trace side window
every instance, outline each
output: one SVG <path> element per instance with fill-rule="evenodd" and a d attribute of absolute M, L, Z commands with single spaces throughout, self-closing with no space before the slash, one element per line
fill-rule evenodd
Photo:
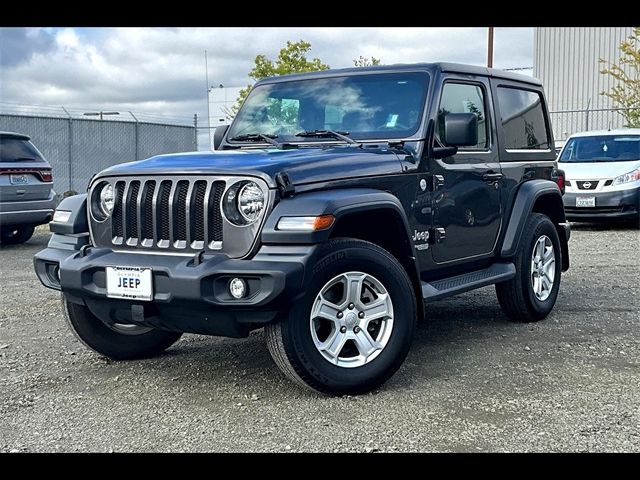
<path fill-rule="evenodd" d="M 454 83 L 445 83 L 443 87 L 442 95 L 438 112 L 437 125 L 438 138 L 442 138 L 444 134 L 444 119 L 447 113 L 473 113 L 477 116 L 478 122 L 478 142 L 475 146 L 461 147 L 460 150 L 471 150 L 484 149 L 488 147 L 487 124 L 487 118 L 485 110 L 485 97 L 483 89 L 478 85 Z"/>
<path fill-rule="evenodd" d="M 501 114 L 501 119 L 505 140 L 505 148 L 509 150 L 528 149 L 536 149 L 545 150 L 550 148 L 545 117 L 542 105 L 542 98 L 538 92 L 508 87 L 498 87 L 498 103 Z"/>

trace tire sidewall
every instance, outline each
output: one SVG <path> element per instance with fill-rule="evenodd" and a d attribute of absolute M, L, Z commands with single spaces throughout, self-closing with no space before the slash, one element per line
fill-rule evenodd
<path fill-rule="evenodd" d="M 314 267 L 311 279 L 304 294 L 292 307 L 282 327 L 284 345 L 289 355 L 294 355 L 307 376 L 335 391 L 355 392 L 368 390 L 374 385 L 381 384 L 395 372 L 408 353 L 416 323 L 416 303 L 412 287 L 403 268 L 384 253 L 368 248 L 348 246 L 321 257 Z M 351 368 L 340 367 L 329 362 L 317 349 L 313 341 L 310 324 L 310 311 L 317 295 L 327 282 L 339 275 L 349 271 L 358 271 L 372 275 L 384 285 L 392 300 L 394 313 L 394 324 L 388 343 L 378 356 L 365 365 Z"/>
<path fill-rule="evenodd" d="M 540 217 L 536 226 L 533 230 L 532 234 L 526 243 L 526 249 L 522 252 L 521 257 L 522 281 L 524 282 L 523 289 L 529 304 L 537 316 L 546 316 L 551 312 L 558 296 L 561 278 L 561 267 L 562 263 L 560 241 L 556 230 L 552 222 L 547 217 Z M 555 264 L 554 284 L 550 294 L 543 302 L 536 297 L 531 281 L 531 258 L 534 246 L 538 239 L 542 235 L 549 237 L 554 248 Z"/>

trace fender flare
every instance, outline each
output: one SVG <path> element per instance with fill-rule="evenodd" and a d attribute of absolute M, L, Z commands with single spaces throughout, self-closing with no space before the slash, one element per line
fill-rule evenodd
<path fill-rule="evenodd" d="M 512 258 L 517 252 L 526 222 L 533 210 L 535 204 L 541 197 L 556 197 L 553 201 L 559 205 L 551 219 L 555 224 L 560 239 L 562 254 L 563 271 L 567 270 L 569 265 L 568 244 L 570 229 L 565 216 L 561 192 L 557 184 L 549 180 L 538 179 L 524 182 L 517 190 L 511 211 L 507 228 L 504 236 L 500 253 L 501 258 Z"/>
<path fill-rule="evenodd" d="M 390 193 L 376 189 L 358 188 L 347 188 L 343 189 L 326 190 L 301 194 L 280 201 L 271 212 L 262 230 L 261 239 L 263 244 L 310 244 L 323 243 L 329 239 L 334 228 L 342 216 L 358 212 L 385 209 L 389 209 L 398 214 L 405 228 L 406 236 L 410 239 L 410 232 L 408 219 L 400 201 Z M 332 213 L 337 219 L 329 229 L 313 232 L 298 232 L 277 230 L 276 226 L 280 218 L 290 216 L 318 216 Z"/>
<path fill-rule="evenodd" d="M 56 211 L 66 211 L 71 212 L 68 221 L 63 223 L 52 221 L 49 224 L 51 232 L 64 235 L 85 234 L 89 232 L 89 228 L 87 212 L 87 193 L 65 197 L 56 208 Z"/>

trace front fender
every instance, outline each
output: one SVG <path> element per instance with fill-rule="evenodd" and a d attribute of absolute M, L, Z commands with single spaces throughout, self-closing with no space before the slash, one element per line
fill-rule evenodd
<path fill-rule="evenodd" d="M 57 207 L 55 211 L 66 211 L 70 212 L 70 218 L 64 223 L 52 221 L 49 224 L 51 232 L 65 235 L 89 233 L 89 229 L 87 213 L 87 193 L 70 196 L 63 199 Z"/>
<path fill-rule="evenodd" d="M 284 199 L 278 203 L 267 219 L 262 231 L 261 239 L 264 244 L 276 244 L 280 243 L 297 244 L 312 244 L 326 242 L 330 237 L 333 229 L 339 222 L 340 217 L 357 212 L 384 209 L 391 209 L 398 213 L 403 222 L 408 238 L 409 236 L 409 224 L 404 210 L 398 199 L 393 195 L 387 192 L 375 189 L 355 188 L 322 191 L 307 193 Z M 298 232 L 277 230 L 276 226 L 280 218 L 291 216 L 317 216 L 327 214 L 332 214 L 337 218 L 331 228 L 314 232 Z"/>

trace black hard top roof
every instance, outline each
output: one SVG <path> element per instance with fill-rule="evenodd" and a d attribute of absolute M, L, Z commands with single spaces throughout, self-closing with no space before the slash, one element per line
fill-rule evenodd
<path fill-rule="evenodd" d="M 340 69 L 332 69 L 313 72 L 285 75 L 265 78 L 256 83 L 257 84 L 304 79 L 328 77 L 356 73 L 378 72 L 411 71 L 436 71 L 475 75 L 479 75 L 510 80 L 538 86 L 542 85 L 539 79 L 529 76 L 510 72 L 502 70 L 472 65 L 464 64 L 441 62 L 434 63 L 399 64 L 387 65 L 382 65 L 366 67 L 355 67 Z"/>
<path fill-rule="evenodd" d="M 12 132 L 10 132 L 0 131 L 0 138 L 12 138 L 24 140 L 30 140 L 30 136 L 23 134 Z"/>

